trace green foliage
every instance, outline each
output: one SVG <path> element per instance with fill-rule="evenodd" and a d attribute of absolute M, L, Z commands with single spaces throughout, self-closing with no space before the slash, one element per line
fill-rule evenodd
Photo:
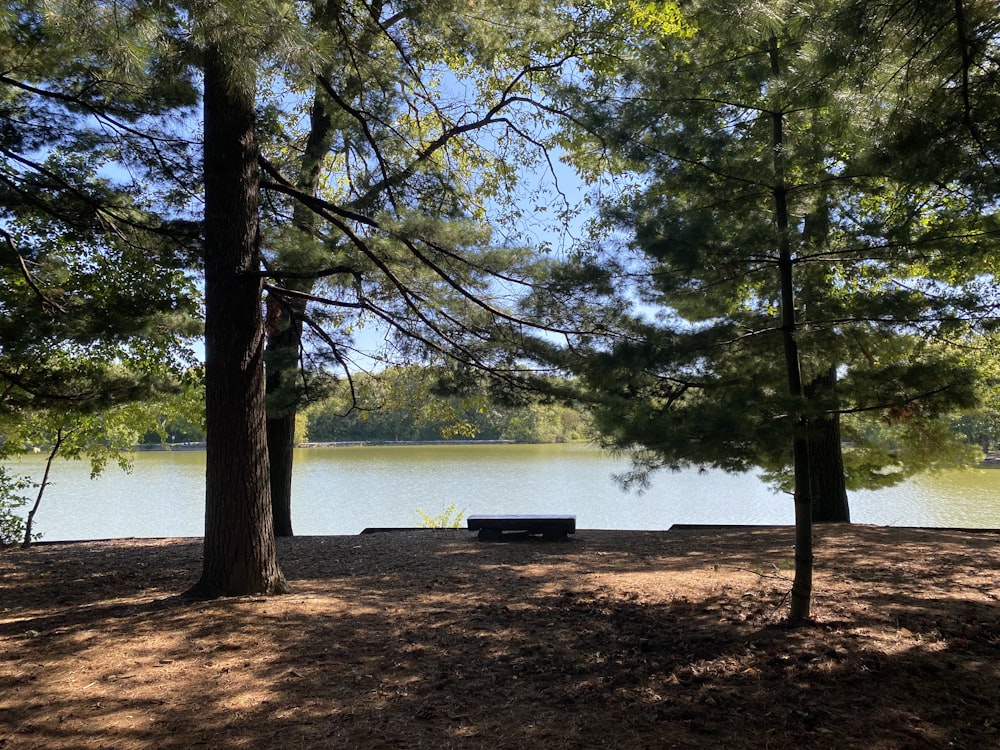
<path fill-rule="evenodd" d="M 0 28 L 0 57 L 5 61 L 0 100 L 6 102 L 0 172 L 0 426 L 4 453 L 49 441 L 60 428 L 68 434 L 62 454 L 73 457 L 89 454 L 95 471 L 130 447 L 147 409 L 178 394 L 197 366 L 190 341 L 201 332 L 198 286 L 188 266 L 194 232 L 176 213 L 178 207 L 164 188 L 162 168 L 177 179 L 188 173 L 184 140 L 169 135 L 173 115 L 181 117 L 197 100 L 191 82 L 172 65 L 155 13 L 140 13 L 124 21 L 125 6 L 54 6 L 43 10 L 29 3 L 20 8 L 17 22 Z M 157 114 L 171 114 L 157 131 Z M 157 143 L 156 154 L 146 152 L 151 141 Z M 142 127 L 124 126 L 142 120 Z"/>
<path fill-rule="evenodd" d="M 465 515 L 465 510 L 459 511 L 456 503 L 450 503 L 441 514 L 431 515 L 418 508 L 416 510 L 420 518 L 419 526 L 422 528 L 435 529 L 449 529 L 460 528 Z"/>
<path fill-rule="evenodd" d="M 638 282 L 621 292 L 658 311 L 621 327 L 614 346 L 587 341 L 554 360 L 576 371 L 599 403 L 594 413 L 605 440 L 618 447 L 643 448 L 634 479 L 657 467 L 707 465 L 736 470 L 759 466 L 780 477 L 789 469 L 792 441 L 841 418 L 856 448 L 846 458 L 851 486 L 879 486 L 914 471 L 971 457 L 947 435 L 946 419 L 975 405 L 980 368 L 964 354 L 979 333 L 974 324 L 988 308 L 978 286 L 992 256 L 998 224 L 996 210 L 970 184 L 931 176 L 904 156 L 875 162 L 884 147 L 887 114 L 910 107 L 912 90 L 885 71 L 906 67 L 895 42 L 881 37 L 872 51 L 877 61 L 857 55 L 857 29 L 848 21 L 850 2 L 764 4 L 733 0 L 685 3 L 685 19 L 696 33 L 667 35 L 613 69 L 601 68 L 563 95 L 579 115 L 565 139 L 581 172 L 593 176 L 595 149 L 622 174 L 620 191 L 607 194 L 598 250 L 633 258 L 629 276 Z M 789 395 L 785 330 L 793 334 L 804 393 Z"/>
<path fill-rule="evenodd" d="M 25 518 L 17 511 L 28 502 L 23 493 L 34 485 L 28 478 L 11 476 L 4 467 L 0 466 L 0 549 L 18 544 L 24 540 L 25 532 Z M 37 539 L 39 535 L 35 534 L 31 537 Z"/>
<path fill-rule="evenodd" d="M 302 15 L 302 45 L 276 66 L 267 66 L 267 81 L 259 93 L 261 144 L 267 165 L 264 210 L 264 252 L 269 272 L 267 366 L 268 415 L 277 421 L 322 398 L 329 373 L 349 379 L 364 368 L 365 356 L 378 360 L 380 368 L 448 357 L 476 367 L 508 369 L 526 325 L 554 326 L 554 315 L 528 314 L 516 304 L 537 281 L 539 259 L 553 220 L 566 222 L 580 210 L 558 188 L 549 140 L 554 111 L 537 96 L 543 85 L 578 55 L 603 46 L 604 36 L 582 34 L 575 5 L 529 0 L 444 0 L 396 5 L 350 1 L 316 5 Z M 438 399 L 428 408 L 393 409 L 376 394 L 362 394 L 359 413 L 311 425 L 311 439 L 444 439 L 484 434 L 483 414 Z M 279 479 L 290 474 L 289 431 L 270 430 L 274 505 L 283 516 L 290 503 L 290 488 Z M 652 27 L 670 23 L 669 6 L 635 3 L 635 10 Z M 610 16 L 613 4 L 600 1 L 594 11 Z"/>
<path fill-rule="evenodd" d="M 10 409 L 15 404 L 31 409 L 54 403 L 93 408 L 171 388 L 169 381 L 181 378 L 194 361 L 185 339 L 199 333 L 195 287 L 182 271 L 150 260 L 156 241 L 139 248 L 121 239 L 77 233 L 65 223 L 47 218 L 22 215 L 10 222 L 0 241 L 0 282 L 3 290 L 0 308 L 0 338 L 4 343 L 0 358 L 0 378 L 5 384 L 4 401 Z"/>
<path fill-rule="evenodd" d="M 592 435 L 589 415 L 581 410 L 560 404 L 530 402 L 514 405 L 492 398 L 484 382 L 457 394 L 449 382 L 450 372 L 444 369 L 414 366 L 390 369 L 376 375 L 364 375 L 353 379 L 353 394 L 347 383 L 342 384 L 331 398 L 310 407 L 308 411 L 308 440 L 315 442 L 361 441 L 431 441 L 461 439 L 507 440 L 528 443 L 570 442 L 590 439 Z"/>
<path fill-rule="evenodd" d="M 176 33 L 182 11 L 170 5 L 129 2 L 113 3 L 51 3 L 21 2 L 11 5 L 11 16 L 0 25 L 0 63 L 4 72 L 0 85 L 4 124 L 0 160 L 0 211 L 26 210 L 38 216 L 56 217 L 74 228 L 99 227 L 100 233 L 125 239 L 133 229 L 144 227 L 164 236 L 171 233 L 185 244 L 193 239 L 190 225 L 174 212 L 200 178 L 198 160 L 192 158 L 188 125 L 199 104 L 199 91 L 187 58 L 191 47 Z M 144 214 L 154 205 L 165 213 L 150 222 Z"/>
<path fill-rule="evenodd" d="M 177 50 L 166 40 L 158 10 L 129 15 L 128 3 L 117 6 L 58 4 L 42 9 L 31 3 L 20 6 L 17 22 L 0 27 L 0 58 L 5 62 L 0 97 L 4 104 L 4 144 L 0 161 L 0 455 L 52 443 L 61 435 L 60 456 L 89 459 L 95 474 L 111 460 L 127 466 L 127 453 L 143 432 L 157 424 L 154 416 L 198 380 L 192 341 L 201 331 L 198 284 L 189 260 L 195 234 L 164 174 L 183 181 L 190 172 L 186 137 L 177 137 L 173 129 L 197 101 L 196 90 L 177 64 Z"/>
<path fill-rule="evenodd" d="M 984 454 L 997 451 L 1000 447 L 1000 413 L 994 404 L 989 408 L 983 408 L 964 414 L 958 415 L 951 420 L 951 428 L 953 433 L 960 435 L 967 444 L 975 447 Z"/>
<path fill-rule="evenodd" d="M 201 369 L 189 373 L 180 384 L 178 392 L 152 400 L 144 406 L 145 415 L 143 419 L 149 426 L 139 439 L 142 444 L 162 444 L 200 442 L 205 441 L 205 400 Z"/>
<path fill-rule="evenodd" d="M 960 437 L 967 444 L 983 454 L 994 453 L 1000 449 L 1000 392 L 997 387 L 1000 383 L 1000 354 L 997 348 L 997 333 L 990 333 L 977 341 L 978 346 L 967 349 L 967 357 L 981 374 L 976 385 L 979 398 L 979 407 L 951 416 L 949 423 L 952 433 Z"/>
<path fill-rule="evenodd" d="M 131 3 L 27 3 L 18 3 L 0 26 L 0 108 L 3 122 L 0 155 L 0 455 L 52 444 L 46 475 L 55 456 L 90 460 L 94 475 L 112 460 L 127 468 L 129 451 L 143 431 L 156 424 L 152 416 L 182 391 L 197 367 L 191 342 L 201 332 L 198 284 L 190 261 L 199 232 L 185 213 L 192 188 L 200 178 L 198 160 L 192 158 L 186 119 L 195 113 L 199 93 L 179 38 L 170 35 L 180 21 L 177 8 Z M 44 479 L 21 528 L 25 544 L 32 539 L 31 523 L 47 483 Z M 6 503 L 16 494 L 17 482 L 4 480 Z M 10 514 L 4 524 L 18 524 Z"/>

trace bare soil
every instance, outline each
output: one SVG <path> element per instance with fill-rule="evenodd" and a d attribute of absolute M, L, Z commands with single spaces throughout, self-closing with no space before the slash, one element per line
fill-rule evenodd
<path fill-rule="evenodd" d="M 124 540 L 44 545 L 0 554 L 0 748 L 100 748 L 617 748 L 1000 748 L 1000 534 L 828 525 L 817 530 L 813 626 L 786 627 L 793 549 L 789 528 L 686 529 L 663 532 L 580 531 L 566 543 L 511 539 L 487 544 L 466 531 L 417 531 L 279 540 L 282 566 L 296 592 L 282 597 L 188 601 L 177 596 L 198 577 L 201 548 L 198 539 Z"/>

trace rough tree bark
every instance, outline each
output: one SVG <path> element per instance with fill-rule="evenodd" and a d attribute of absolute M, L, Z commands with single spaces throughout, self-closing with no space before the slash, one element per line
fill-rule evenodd
<path fill-rule="evenodd" d="M 207 430 L 206 509 L 203 569 L 201 578 L 188 594 L 199 597 L 283 593 L 289 589 L 277 562 L 269 489 L 269 469 L 265 438 L 264 383 L 264 334 L 261 307 L 262 280 L 259 274 L 258 149 L 255 130 L 255 83 L 246 65 L 240 68 L 217 47 L 209 45 L 204 66 L 205 287 L 206 426 Z"/>
<path fill-rule="evenodd" d="M 850 515 L 844 468 L 839 413 L 835 413 L 811 419 L 808 428 L 808 448 L 812 503 L 812 519 L 814 523 L 850 522 Z M 832 366 L 825 374 L 813 380 L 805 386 L 805 396 L 809 398 L 821 396 L 832 391 L 836 385 L 836 369 Z"/>

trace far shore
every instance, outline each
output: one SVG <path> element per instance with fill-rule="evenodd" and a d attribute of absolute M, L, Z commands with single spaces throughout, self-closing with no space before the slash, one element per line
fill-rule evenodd
<path fill-rule="evenodd" d="M 514 440 L 495 440 L 457 439 L 455 440 L 409 441 L 347 441 L 325 442 L 305 442 L 296 444 L 296 448 L 354 447 L 411 446 L 452 445 L 501 445 L 518 444 Z M 206 442 L 186 442 L 184 443 L 154 444 L 139 444 L 133 449 L 138 452 L 163 451 L 183 451 L 206 450 Z"/>
<path fill-rule="evenodd" d="M 296 444 L 296 448 L 341 448 L 364 447 L 410 446 L 494 445 L 515 445 L 518 441 L 508 440 L 453 439 L 449 440 L 415 441 L 366 441 L 304 442 Z M 152 444 L 139 444 L 134 447 L 135 452 L 196 451 L 205 451 L 206 442 L 186 442 L 184 443 Z M 983 459 L 979 464 L 979 468 L 1000 468 L 1000 451 L 991 451 L 986 453 Z M 568 443 L 544 443 L 554 445 L 563 445 Z M 531 445 L 540 445 L 543 443 L 531 443 Z M 581 444 L 587 444 L 584 440 Z"/>

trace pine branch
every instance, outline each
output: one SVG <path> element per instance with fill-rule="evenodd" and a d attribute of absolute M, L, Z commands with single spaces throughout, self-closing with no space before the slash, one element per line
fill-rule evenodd
<path fill-rule="evenodd" d="M 0 233 L 11 252 L 17 259 L 20 270 L 25 281 L 38 298 L 42 304 L 43 308 L 48 307 L 66 315 L 67 311 L 63 306 L 46 296 L 36 284 L 28 268 L 24 258 L 17 249 L 14 244 L 11 235 L 0 226 Z"/>

